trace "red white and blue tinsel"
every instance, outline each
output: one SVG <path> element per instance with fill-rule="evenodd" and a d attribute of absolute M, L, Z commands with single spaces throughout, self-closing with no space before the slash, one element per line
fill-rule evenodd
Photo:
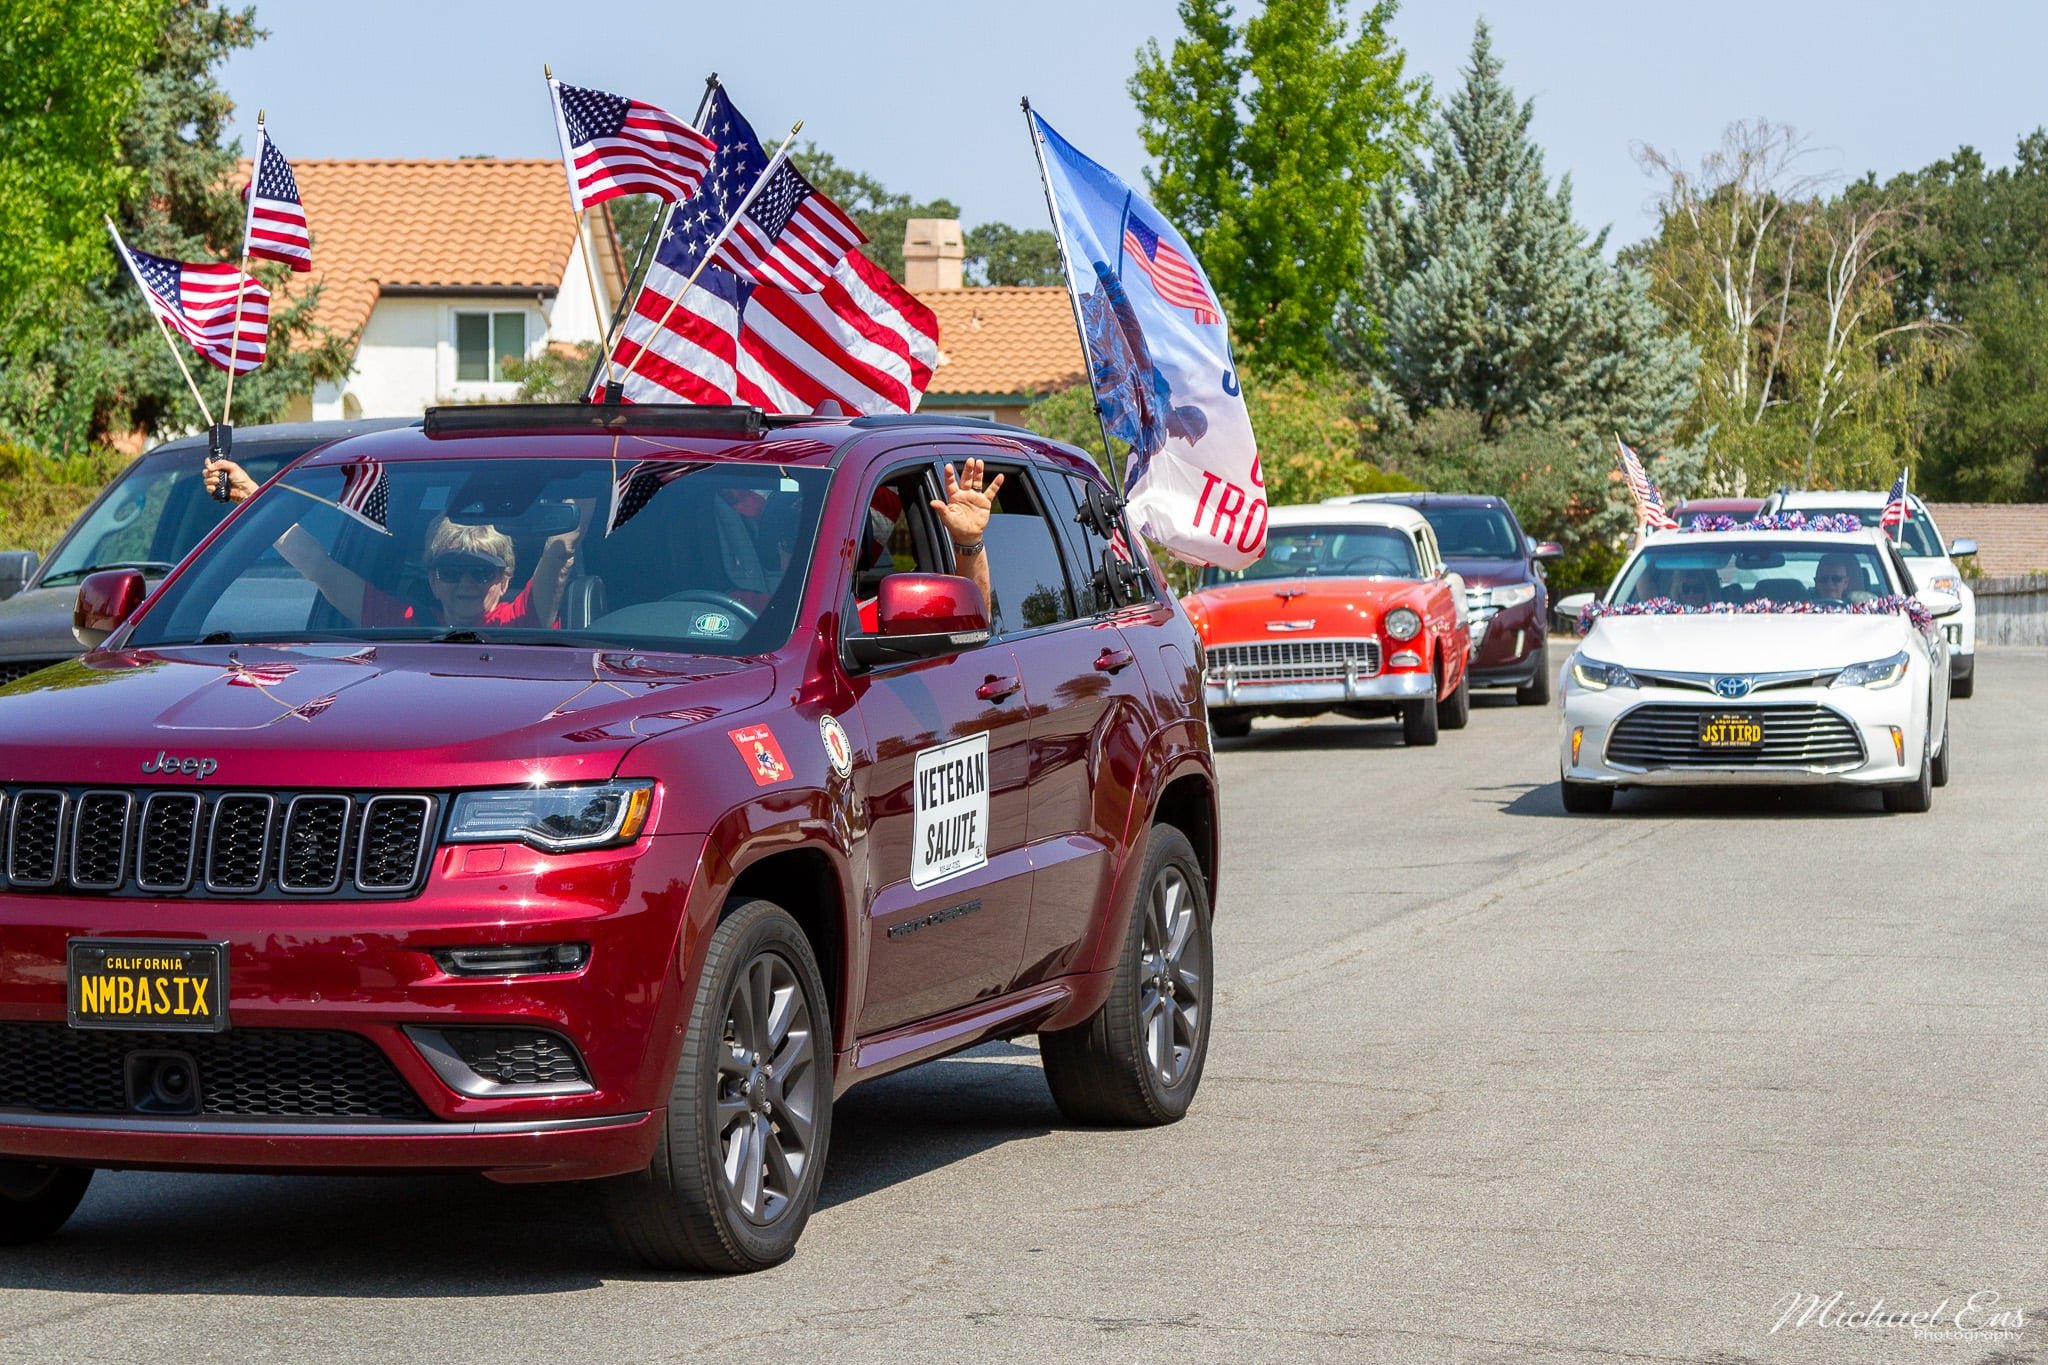
<path fill-rule="evenodd" d="M 1716 602 L 1691 607 L 1666 597 L 1619 605 L 1594 602 L 1581 609 L 1578 620 L 1581 635 L 1589 631 L 1594 622 L 1605 616 L 1641 616 L 1802 614 L 1905 615 L 1920 632 L 1932 636 L 1935 620 L 1926 607 L 1915 598 L 1894 595 L 1846 603 L 1826 603 L 1801 600 L 1781 601 L 1765 598 L 1742 603 Z"/>
<path fill-rule="evenodd" d="M 1725 515 L 1702 517 L 1682 529 L 1688 533 L 1741 531 L 1745 532 L 1764 531 L 1815 532 L 1829 534 L 1849 534 L 1867 529 L 1857 516 L 1849 514 L 1820 515 L 1810 518 L 1796 511 L 1786 513 L 1770 514 L 1743 521 Z"/>

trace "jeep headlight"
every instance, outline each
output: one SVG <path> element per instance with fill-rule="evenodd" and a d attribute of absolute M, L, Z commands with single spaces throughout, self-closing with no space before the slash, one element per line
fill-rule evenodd
<path fill-rule="evenodd" d="M 1392 638 L 1399 641 L 1406 641 L 1415 638 L 1421 628 L 1421 619 L 1418 613 L 1408 607 L 1398 607 L 1387 613 L 1384 622 L 1385 631 Z"/>
<path fill-rule="evenodd" d="M 1640 684 L 1628 670 L 1620 665 L 1575 656 L 1570 669 L 1574 680 L 1583 688 L 1593 691 L 1602 691 L 1612 687 L 1639 688 Z"/>
<path fill-rule="evenodd" d="M 653 783 L 646 779 L 583 785 L 549 786 L 464 792 L 455 798 L 448 837 L 451 842 L 520 842 L 546 852 L 563 852 L 631 842 L 643 832 L 651 805 Z"/>
<path fill-rule="evenodd" d="M 1838 687 L 1861 686 L 1872 690 L 1893 687 L 1905 677 L 1909 663 L 1909 654 L 1903 650 L 1886 658 L 1852 665 L 1842 670 L 1833 681 L 1832 686 Z"/>
<path fill-rule="evenodd" d="M 1520 583 L 1496 587 L 1491 590 L 1491 602 L 1497 608 L 1504 609 L 1514 607 L 1533 600 L 1536 594 L 1536 585 L 1532 583 Z"/>

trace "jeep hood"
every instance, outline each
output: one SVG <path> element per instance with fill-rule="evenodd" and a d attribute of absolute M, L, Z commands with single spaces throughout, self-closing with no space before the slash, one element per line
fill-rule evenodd
<path fill-rule="evenodd" d="M 100 652 L 72 660 L 0 689 L 0 781 L 126 785 L 191 782 L 191 776 L 152 776 L 142 768 L 162 756 L 216 761 L 209 785 L 244 787 L 442 788 L 527 781 L 601 780 L 615 773 L 625 752 L 644 739 L 757 704 L 772 690 L 772 667 L 753 660 L 526 646 L 401 645 L 248 646 Z"/>

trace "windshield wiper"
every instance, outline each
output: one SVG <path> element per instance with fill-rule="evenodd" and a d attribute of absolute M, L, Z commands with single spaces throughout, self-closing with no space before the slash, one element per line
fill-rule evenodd
<path fill-rule="evenodd" d="M 434 638 L 433 642 L 442 643 L 487 644 L 484 636 L 475 630 L 464 628 L 456 628 Z"/>
<path fill-rule="evenodd" d="M 103 563 L 47 575 L 42 582 L 43 587 L 62 582 L 76 581 L 97 572 L 119 569 L 136 569 L 146 572 L 167 573 L 176 566 L 172 563 L 158 561 L 137 560 Z"/>
<path fill-rule="evenodd" d="M 232 632 L 223 630 L 210 633 L 198 642 L 201 646 L 227 644 L 234 642 L 234 636 Z"/>

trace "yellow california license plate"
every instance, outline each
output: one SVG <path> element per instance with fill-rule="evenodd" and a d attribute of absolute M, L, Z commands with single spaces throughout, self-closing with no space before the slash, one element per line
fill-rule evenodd
<path fill-rule="evenodd" d="M 1720 750 L 1753 750 L 1762 748 L 1764 736 L 1762 717 L 1753 713 L 1715 713 L 1701 718 L 1698 737 L 1700 745 L 1705 748 Z"/>
<path fill-rule="evenodd" d="M 228 1028 L 226 1004 L 226 944 L 131 940 L 75 939 L 69 943 L 68 1016 L 71 1027 L 215 1032 Z"/>

